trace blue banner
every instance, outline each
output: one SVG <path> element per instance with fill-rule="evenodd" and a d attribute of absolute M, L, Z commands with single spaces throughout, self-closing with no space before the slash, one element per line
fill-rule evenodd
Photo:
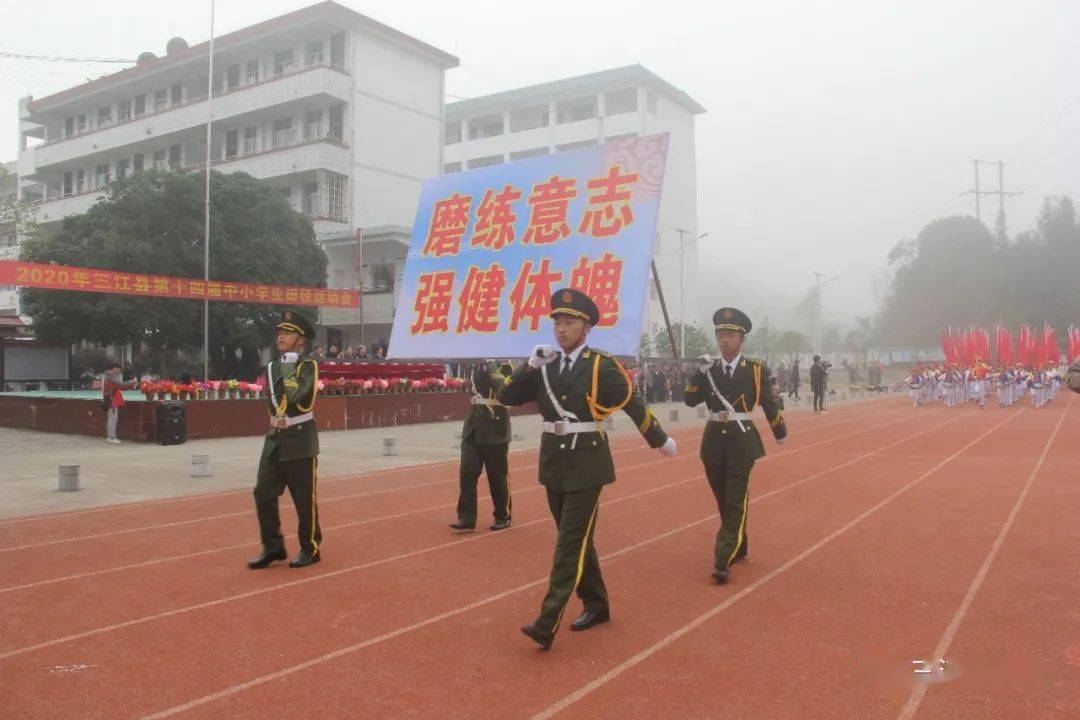
<path fill-rule="evenodd" d="M 549 301 L 554 290 L 570 286 L 588 294 L 600 308 L 600 323 L 590 332 L 588 344 L 618 355 L 637 356 L 668 145 L 667 133 L 594 146 L 442 176 L 424 183 L 413 228 L 389 348 L 391 358 L 506 358 L 527 356 L 536 344 L 553 344 Z"/>

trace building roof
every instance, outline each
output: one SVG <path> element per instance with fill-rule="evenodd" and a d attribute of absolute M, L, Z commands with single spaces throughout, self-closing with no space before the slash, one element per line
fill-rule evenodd
<path fill-rule="evenodd" d="M 0 327 L 6 327 L 25 328 L 29 327 L 29 323 L 25 322 L 19 315 L 0 315 Z"/>
<path fill-rule="evenodd" d="M 298 23 L 326 19 L 354 23 L 365 30 L 384 35 L 434 58 L 448 68 L 458 67 L 460 59 L 452 55 L 331 0 L 325 1 L 249 26 L 213 39 L 215 54 L 260 36 L 295 27 Z M 198 44 L 67 89 L 31 102 L 29 108 L 31 112 L 45 111 L 80 98 L 132 80 L 146 74 L 158 72 L 206 55 L 209 50 L 209 40 Z"/>
<path fill-rule="evenodd" d="M 559 80 L 528 86 L 451 103 L 446 106 L 447 117 L 467 115 L 496 106 L 515 106 L 557 95 L 568 95 L 577 92 L 586 92 L 626 83 L 642 83 L 680 104 L 694 115 L 706 112 L 705 108 L 683 91 L 641 65 L 635 64 Z"/>

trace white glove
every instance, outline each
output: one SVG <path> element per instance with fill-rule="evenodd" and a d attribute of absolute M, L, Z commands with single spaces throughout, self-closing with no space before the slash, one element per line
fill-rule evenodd
<path fill-rule="evenodd" d="M 281 359 L 283 363 L 288 364 L 294 364 L 298 362 L 299 356 L 298 352 L 287 352 L 283 353 Z"/>
<path fill-rule="evenodd" d="M 536 345 L 528 360 L 528 364 L 532 369 L 537 369 L 555 360 L 558 355 L 554 350 L 551 345 Z"/>
<path fill-rule="evenodd" d="M 700 371 L 706 374 L 714 364 L 714 361 L 711 355 L 706 354 L 696 358 L 697 366 Z"/>
<path fill-rule="evenodd" d="M 664 445 L 659 448 L 660 452 L 669 457 L 675 457 L 677 453 L 677 446 L 676 441 L 669 436 Z"/>

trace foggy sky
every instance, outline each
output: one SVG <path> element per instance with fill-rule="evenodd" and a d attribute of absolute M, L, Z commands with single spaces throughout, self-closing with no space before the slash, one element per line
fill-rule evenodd
<path fill-rule="evenodd" d="M 703 305 L 733 304 L 785 326 L 817 270 L 838 277 L 825 291 L 826 317 L 842 320 L 874 312 L 873 275 L 885 267 L 885 254 L 900 238 L 913 237 L 926 222 L 943 214 L 974 214 L 971 198 L 958 195 L 972 186 L 971 158 L 1006 161 L 1006 189 L 1025 193 L 1007 203 L 1010 233 L 1030 227 L 1046 194 L 1080 194 L 1080 2 L 1051 1 L 915 2 L 693 2 L 635 3 L 547 0 L 540 2 L 346 0 L 343 4 L 460 57 L 461 67 L 448 72 L 446 89 L 453 100 L 638 62 L 687 92 L 708 109 L 697 121 L 699 231 L 710 233 L 702 249 Z M 209 2 L 55 0 L 47 5 L 2 0 L 0 49 L 27 53 L 132 58 L 147 49 L 161 55 L 168 38 L 179 34 L 193 44 L 208 38 Z M 0 161 L 17 158 L 17 98 L 29 94 L 40 97 L 124 66 L 0 60 Z M 217 0 L 217 35 L 311 4 L 302 0 Z M 992 228 L 997 203 L 984 200 L 983 218 Z M 985 168 L 982 188 L 997 188 L 996 171 Z"/>

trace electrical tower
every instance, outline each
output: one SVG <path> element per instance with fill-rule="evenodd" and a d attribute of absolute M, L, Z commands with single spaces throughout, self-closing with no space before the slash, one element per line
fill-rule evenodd
<path fill-rule="evenodd" d="M 974 188 L 963 194 L 974 196 L 976 217 L 981 223 L 981 201 L 983 196 L 998 196 L 998 205 L 997 232 L 1003 240 L 1006 228 L 1005 199 L 1020 196 L 1021 192 L 1006 192 L 1004 180 L 1004 163 L 1000 161 L 995 162 L 975 159 L 972 160 L 974 172 Z M 980 186 L 980 165 L 996 165 L 998 169 L 998 188 L 994 190 L 982 190 Z"/>

